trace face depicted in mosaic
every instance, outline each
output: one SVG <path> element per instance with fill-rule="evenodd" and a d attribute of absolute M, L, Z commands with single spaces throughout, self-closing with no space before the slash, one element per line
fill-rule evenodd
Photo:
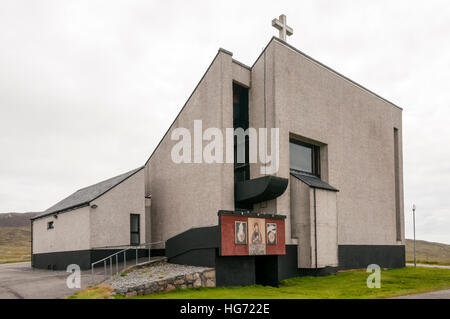
<path fill-rule="evenodd" d="M 271 244 L 275 245 L 277 241 L 277 230 L 276 226 L 278 226 L 274 223 L 268 223 L 267 226 L 267 244 Z"/>
<path fill-rule="evenodd" d="M 252 244 L 261 244 L 262 242 L 262 237 L 261 233 L 259 229 L 259 223 L 257 222 L 256 221 L 253 225 L 253 230 L 251 240 L 252 240 Z"/>
<path fill-rule="evenodd" d="M 246 244 L 247 242 L 247 224 L 246 222 L 236 221 L 235 224 L 235 243 L 238 244 Z"/>

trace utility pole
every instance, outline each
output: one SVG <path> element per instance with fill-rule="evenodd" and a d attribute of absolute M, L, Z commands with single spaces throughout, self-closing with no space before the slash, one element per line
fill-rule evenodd
<path fill-rule="evenodd" d="M 417 205 L 413 204 L 413 209 L 412 207 L 413 213 L 413 223 L 414 239 L 414 265 L 416 268 L 416 241 L 415 224 L 415 214 L 416 206 Z"/>

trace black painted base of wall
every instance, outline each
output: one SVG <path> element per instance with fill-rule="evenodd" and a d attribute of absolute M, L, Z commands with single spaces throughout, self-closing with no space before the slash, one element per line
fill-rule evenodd
<path fill-rule="evenodd" d="M 212 226 L 208 227 L 202 227 L 190 229 L 167 240 L 166 245 L 166 255 L 169 261 L 175 263 L 187 264 L 197 266 L 214 267 L 215 263 L 216 250 L 219 246 L 219 235 L 218 226 Z"/>
<path fill-rule="evenodd" d="M 337 273 L 339 269 L 338 267 L 334 267 L 328 266 L 329 267 L 319 268 L 299 268 L 298 270 L 299 276 L 313 276 L 317 277 L 330 275 L 335 274 Z"/>
<path fill-rule="evenodd" d="M 216 286 L 252 285 L 256 284 L 276 286 L 284 279 L 300 276 L 323 276 L 337 273 L 338 269 L 346 269 L 365 268 L 370 264 L 376 264 L 384 268 L 399 268 L 405 266 L 405 247 L 396 245 L 377 246 L 373 245 L 342 245 L 338 247 L 339 267 L 329 267 L 313 269 L 298 269 L 297 245 L 286 245 L 286 255 L 250 256 L 220 256 L 217 226 L 191 229 L 168 240 L 166 244 L 166 251 L 169 262 L 181 264 L 209 267 L 216 267 Z"/>
<path fill-rule="evenodd" d="M 216 286 L 244 286 L 253 285 L 256 283 L 255 268 L 254 258 L 249 256 L 233 256 L 223 257 L 218 255 L 218 249 L 215 250 L 216 257 L 215 261 L 216 279 Z"/>
<path fill-rule="evenodd" d="M 79 265 L 82 270 L 90 269 L 91 259 L 91 250 L 81 250 L 79 251 L 70 251 L 50 253 L 34 254 L 32 256 L 32 267 L 41 269 L 58 270 L 66 270 L 68 265 L 73 264 Z"/>
<path fill-rule="evenodd" d="M 40 269 L 62 270 L 66 270 L 68 265 L 73 264 L 79 265 L 81 270 L 87 270 L 91 268 L 91 263 L 92 263 L 107 257 L 121 250 L 121 249 L 98 249 L 93 250 L 84 250 L 60 252 L 36 254 L 32 254 L 32 267 Z M 126 252 L 126 260 L 131 264 L 136 258 L 136 250 L 131 249 Z M 165 249 L 151 249 L 151 256 L 165 256 Z M 138 258 L 148 257 L 148 249 L 138 249 Z M 119 254 L 117 258 L 118 262 L 122 263 L 124 259 L 124 254 Z M 117 263 L 115 256 L 113 259 L 113 264 Z M 103 267 L 103 264 L 99 265 Z"/>
<path fill-rule="evenodd" d="M 340 269 L 366 268 L 369 264 L 376 264 L 383 268 L 400 268 L 405 266 L 405 247 L 400 245 L 342 245 L 338 246 L 339 267 L 330 267 L 314 269 L 298 269 L 297 245 L 286 245 L 286 255 L 250 256 L 219 256 L 219 242 L 217 226 L 191 229 L 170 239 L 166 243 L 166 249 L 151 250 L 152 256 L 161 256 L 165 254 L 172 263 L 209 267 L 214 267 L 216 271 L 216 286 L 252 285 L 256 284 L 276 286 L 284 279 L 300 276 L 322 276 L 336 273 Z M 46 269 L 65 270 L 69 264 L 78 264 L 82 270 L 90 269 L 91 264 L 120 250 L 83 250 L 42 254 L 33 254 L 32 259 L 33 267 Z M 135 250 L 128 250 L 127 255 L 127 261 L 132 261 L 136 259 Z M 148 250 L 142 249 L 137 252 L 139 257 L 148 257 Z M 119 254 L 119 262 L 123 262 L 123 254 Z"/>
<path fill-rule="evenodd" d="M 405 245 L 339 245 L 338 249 L 339 269 L 350 269 L 365 268 L 371 264 L 376 264 L 383 268 L 400 268 L 405 267 Z"/>
<path fill-rule="evenodd" d="M 277 256 L 247 256 L 225 257 L 219 256 L 216 251 L 216 281 L 218 286 L 241 285 L 248 285 L 259 284 L 264 285 L 277 286 L 281 280 L 299 276 L 324 276 L 334 274 L 339 270 L 365 268 L 371 264 L 376 264 L 383 268 L 401 268 L 405 266 L 405 246 L 390 245 L 378 246 L 373 245 L 355 246 L 339 246 L 339 267 L 331 267 L 306 269 L 298 268 L 297 249 L 297 245 L 286 245 L 286 254 Z"/>

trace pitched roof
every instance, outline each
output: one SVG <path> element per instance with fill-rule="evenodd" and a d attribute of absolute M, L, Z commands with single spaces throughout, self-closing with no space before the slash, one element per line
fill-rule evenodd
<path fill-rule="evenodd" d="M 145 167 L 141 167 L 98 183 L 81 189 L 72 194 L 49 208 L 40 214 L 31 219 L 36 219 L 42 217 L 52 214 L 74 209 L 89 205 L 90 202 L 96 199 L 110 190 L 139 171 Z"/>

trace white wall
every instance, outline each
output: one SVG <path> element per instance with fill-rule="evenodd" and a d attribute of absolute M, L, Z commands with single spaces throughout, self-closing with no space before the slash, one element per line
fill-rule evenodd
<path fill-rule="evenodd" d="M 145 243 L 145 237 L 146 233 L 145 228 L 145 205 L 144 182 L 144 170 L 141 170 L 124 181 L 91 203 L 91 205 L 98 205 L 96 209 L 91 208 L 90 220 L 91 224 L 90 244 L 92 248 L 98 247 L 122 245 L 130 245 L 130 214 L 140 214 L 140 239 L 141 243 Z"/>
<path fill-rule="evenodd" d="M 67 251 L 83 250 L 90 249 L 90 224 L 89 219 L 90 211 L 90 207 L 86 206 L 78 209 L 59 214 L 57 218 L 52 215 L 38 219 L 33 221 L 33 254 Z M 53 229 L 47 229 L 47 222 L 53 221 L 54 225 Z"/>
<path fill-rule="evenodd" d="M 88 206 L 74 210 L 57 214 L 57 218 L 52 215 L 34 220 L 33 225 L 33 254 L 67 251 L 86 250 L 97 247 L 124 245 L 130 245 L 130 214 L 140 214 L 140 239 L 143 244 L 146 239 L 145 200 L 144 191 L 144 171 L 141 170 L 95 200 Z M 47 230 L 47 224 L 50 220 L 54 222 L 54 229 Z M 96 209 L 91 208 L 93 204 L 97 205 Z"/>

